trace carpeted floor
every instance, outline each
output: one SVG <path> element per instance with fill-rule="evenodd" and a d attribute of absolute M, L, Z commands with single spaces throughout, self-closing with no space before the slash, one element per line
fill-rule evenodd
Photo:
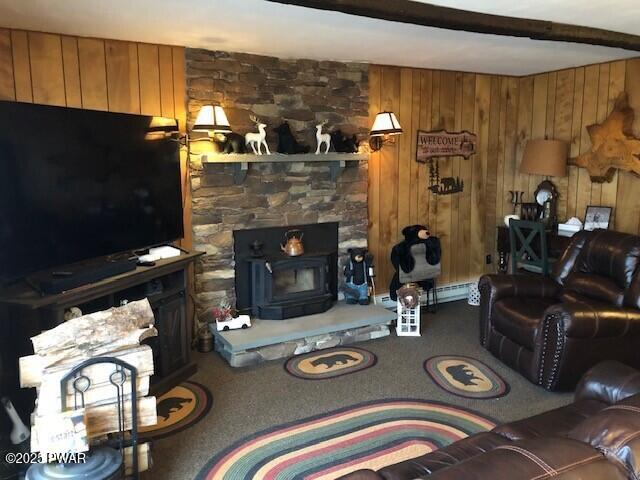
<path fill-rule="evenodd" d="M 232 369 L 216 354 L 194 354 L 200 369 L 192 379 L 209 387 L 215 400 L 208 416 L 192 427 L 167 438 L 155 441 L 153 448 L 154 467 L 142 478 L 157 480 L 192 480 L 203 465 L 215 454 L 244 436 L 273 426 L 358 403 L 378 399 L 406 397 L 436 400 L 473 409 L 491 417 L 500 423 L 521 418 L 569 403 L 572 395 L 550 393 L 529 383 L 518 374 L 503 365 L 478 344 L 477 308 L 462 302 L 441 304 L 438 314 L 423 315 L 422 337 L 389 337 L 360 345 L 378 355 L 377 365 L 364 371 L 324 381 L 309 381 L 295 378 L 284 371 L 282 360 L 242 369 Z M 503 398 L 485 400 L 473 400 L 449 394 L 434 384 L 423 368 L 423 361 L 432 355 L 459 354 L 477 358 L 493 369 L 511 385 L 511 392 Z"/>

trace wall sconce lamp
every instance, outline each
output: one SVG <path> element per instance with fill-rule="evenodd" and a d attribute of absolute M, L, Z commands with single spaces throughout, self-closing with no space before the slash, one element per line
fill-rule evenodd
<path fill-rule="evenodd" d="M 172 118 L 153 116 L 144 136 L 146 140 L 158 140 L 168 138 L 173 138 L 179 140 L 179 129 L 177 120 Z"/>
<path fill-rule="evenodd" d="M 207 137 L 194 138 L 190 138 L 188 134 L 179 135 L 179 131 L 177 119 L 153 116 L 145 135 L 145 139 L 150 140 L 156 140 L 171 137 L 188 148 L 190 142 L 199 141 L 212 141 L 212 137 L 218 133 L 224 134 L 232 132 L 229 122 L 223 108 L 220 106 L 204 105 L 200 110 L 191 132 L 198 132 L 207 133 Z"/>
<path fill-rule="evenodd" d="M 201 108 L 191 131 L 198 132 L 207 132 L 210 136 L 214 133 L 229 133 L 232 131 L 224 109 L 220 106 L 205 105 Z"/>
<path fill-rule="evenodd" d="M 378 151 L 386 144 L 391 144 L 395 143 L 395 136 L 404 133 L 394 113 L 389 111 L 384 111 L 377 114 L 370 132 L 369 144 L 372 151 Z"/>

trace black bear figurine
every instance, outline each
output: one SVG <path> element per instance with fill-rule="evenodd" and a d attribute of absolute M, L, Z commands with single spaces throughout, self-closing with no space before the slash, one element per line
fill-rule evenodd
<path fill-rule="evenodd" d="M 284 121 L 281 125 L 272 130 L 278 134 L 278 141 L 277 152 L 285 154 L 292 154 L 307 153 L 310 151 L 310 147 L 299 143 L 291 131 L 288 122 Z"/>
<path fill-rule="evenodd" d="M 369 305 L 369 287 L 373 272 L 373 257 L 366 248 L 348 248 L 349 258 L 343 270 L 345 278 L 344 292 L 345 298 L 347 304 L 352 304 Z"/>
<path fill-rule="evenodd" d="M 246 153 L 245 137 L 241 135 L 234 132 L 227 133 L 218 133 L 213 136 L 213 140 L 217 145 L 221 153 Z"/>
<path fill-rule="evenodd" d="M 415 266 L 415 260 L 411 251 L 411 246 L 421 243 L 425 243 L 425 261 L 431 265 L 435 265 L 439 263 L 441 259 L 441 247 L 439 238 L 431 235 L 427 226 L 419 225 L 412 225 L 404 228 L 401 232 L 405 239 L 393 247 L 391 253 L 391 262 L 395 269 L 395 273 L 391 281 L 389 288 L 389 293 L 390 297 L 393 301 L 397 301 L 397 292 L 402 286 L 399 277 L 400 268 L 406 273 L 411 272 Z M 434 287 L 434 280 L 430 279 L 417 282 L 420 287 L 427 291 Z"/>
<path fill-rule="evenodd" d="M 330 133 L 331 137 L 331 141 L 333 145 L 336 152 L 347 153 L 358 153 L 358 143 L 356 135 L 348 136 L 344 135 L 340 129 L 338 129 Z"/>

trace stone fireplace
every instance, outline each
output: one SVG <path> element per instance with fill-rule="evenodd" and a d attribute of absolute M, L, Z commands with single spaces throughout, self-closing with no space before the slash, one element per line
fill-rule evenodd
<path fill-rule="evenodd" d="M 328 261 L 331 272 L 331 292 L 335 299 L 343 280 L 340 267 L 346 259 L 348 248 L 367 246 L 367 161 L 347 167 L 336 182 L 330 180 L 330 165 L 311 163 L 268 163 L 252 165 L 244 183 L 236 186 L 233 182 L 233 169 L 226 165 L 199 164 L 196 160 L 192 165 L 192 218 L 195 249 L 206 253 L 196 265 L 196 291 L 199 315 L 205 315 L 224 298 L 242 310 L 250 308 L 243 285 L 248 285 L 249 276 L 240 281 L 236 278 L 238 262 L 242 262 L 243 272 L 249 272 L 249 264 L 245 260 L 250 256 L 249 245 L 253 241 L 240 232 L 249 232 L 254 229 L 275 229 L 272 240 L 265 242 L 265 251 L 280 258 L 278 251 L 284 232 L 290 228 L 309 228 L 314 225 L 333 224 L 331 245 L 338 244 L 329 248 L 327 241 L 315 246 L 316 234 L 305 235 L 304 243 L 307 253 L 332 254 Z M 234 238 L 240 236 L 243 252 L 236 251 Z M 279 276 L 278 287 L 286 288 L 287 276 Z M 260 262 L 252 262 L 255 268 L 260 269 Z M 298 269 L 298 275 L 309 275 Z"/>
<path fill-rule="evenodd" d="M 338 235 L 339 227 L 337 221 L 315 224 L 238 230 L 234 232 L 235 277 L 236 307 L 242 312 L 250 313 L 257 318 L 275 320 L 280 320 L 324 312 L 330 308 L 338 297 L 337 287 L 338 273 Z M 289 230 L 296 230 L 301 233 L 304 250 L 303 255 L 292 257 L 287 255 L 279 248 Z M 259 251 L 250 247 L 260 245 Z"/>
<path fill-rule="evenodd" d="M 234 184 L 234 165 L 202 163 L 197 155 L 191 155 L 191 170 L 193 249 L 206 252 L 196 265 L 196 290 L 198 314 L 204 319 L 207 313 L 225 297 L 235 304 L 238 294 L 234 248 L 234 232 L 249 229 L 318 224 L 332 222 L 337 223 L 337 257 L 334 263 L 339 290 L 342 279 L 338 265 L 345 259 L 349 247 L 367 247 L 367 161 L 349 162 L 337 179 L 332 179 L 330 163 L 326 162 L 271 162 L 251 164 L 246 178 L 241 184 Z M 267 140 L 272 150 L 276 150 L 277 140 L 273 129 L 284 120 L 288 121 L 297 139 L 315 148 L 315 124 L 328 120 L 327 130 L 339 128 L 347 134 L 356 133 L 361 140 L 368 136 L 368 66 L 364 64 L 282 59 L 238 53 L 186 49 L 189 125 L 193 123 L 200 107 L 205 104 L 223 105 L 235 132 L 244 134 L 255 129 L 249 116 L 256 115 L 267 124 Z M 281 276 L 277 287 L 286 289 L 291 277 Z M 298 270 L 298 279 L 309 274 Z"/>

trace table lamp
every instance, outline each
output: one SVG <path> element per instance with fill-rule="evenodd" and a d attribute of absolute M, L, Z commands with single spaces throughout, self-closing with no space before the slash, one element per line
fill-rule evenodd
<path fill-rule="evenodd" d="M 559 140 L 537 139 L 527 141 L 520 167 L 520 173 L 557 177 L 565 177 L 567 172 L 568 142 Z M 535 202 L 541 207 L 538 218 L 550 228 L 554 228 L 557 224 L 557 204 L 559 193 L 552 181 L 546 179 L 539 184 L 534 194 Z"/>

